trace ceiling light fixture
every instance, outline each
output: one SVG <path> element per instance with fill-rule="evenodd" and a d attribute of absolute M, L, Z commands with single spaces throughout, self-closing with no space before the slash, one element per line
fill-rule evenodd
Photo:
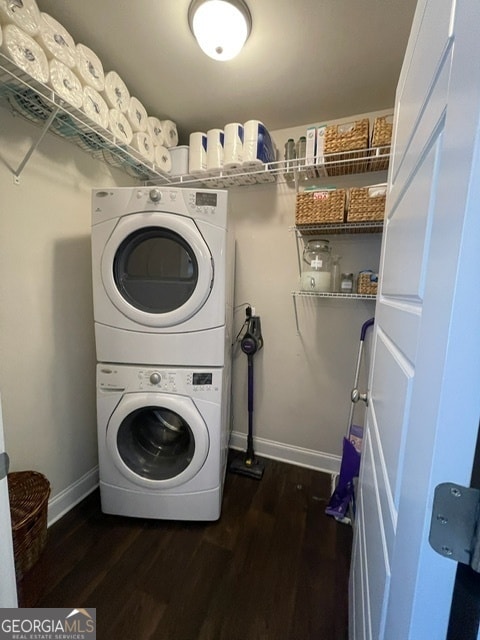
<path fill-rule="evenodd" d="M 250 33 L 252 25 L 251 14 L 244 0 L 193 0 L 190 5 L 188 15 L 189 25 L 201 49 L 210 57 L 216 60 L 223 61 L 232 59 L 240 52 Z"/>

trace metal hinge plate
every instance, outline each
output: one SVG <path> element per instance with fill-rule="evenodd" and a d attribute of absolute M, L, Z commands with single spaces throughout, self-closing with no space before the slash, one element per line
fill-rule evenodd
<path fill-rule="evenodd" d="M 480 572 L 480 556 L 478 524 L 480 500 L 480 490 L 473 488 L 468 488 L 452 483 L 442 483 L 436 487 L 435 491 L 429 539 L 430 544 L 435 551 L 448 558 L 470 566 L 476 571 Z"/>
<path fill-rule="evenodd" d="M 0 452 L 0 480 L 2 480 L 7 476 L 9 469 L 9 458 L 7 453 L 6 452 L 2 452 L 1 454 Z"/>

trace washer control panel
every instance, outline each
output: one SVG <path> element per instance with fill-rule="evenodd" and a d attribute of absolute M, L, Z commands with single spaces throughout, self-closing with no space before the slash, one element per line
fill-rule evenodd
<path fill-rule="evenodd" d="M 182 368 L 168 369 L 152 367 L 137 367 L 129 365 L 112 365 L 98 364 L 97 369 L 97 388 L 106 391 L 122 391 L 127 393 L 137 391 L 173 393 L 206 398 L 214 399 L 217 394 L 221 392 L 222 384 L 222 369 L 210 369 L 206 368 L 190 369 Z"/>

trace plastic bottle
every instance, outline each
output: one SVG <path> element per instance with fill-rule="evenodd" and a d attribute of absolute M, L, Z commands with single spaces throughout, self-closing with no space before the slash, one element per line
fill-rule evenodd
<path fill-rule="evenodd" d="M 285 160 L 285 178 L 288 182 L 294 179 L 294 174 L 291 172 L 295 164 L 296 153 L 295 150 L 295 143 L 293 139 L 289 138 L 285 145 L 285 152 L 284 156 Z"/>
<path fill-rule="evenodd" d="M 341 269 L 340 262 L 341 256 L 337 255 L 332 255 L 331 266 L 331 292 L 336 293 L 341 292 Z"/>
<path fill-rule="evenodd" d="M 297 142 L 296 147 L 296 155 L 299 162 L 298 161 L 299 166 L 304 165 L 305 165 L 306 149 L 306 138 L 305 136 L 301 136 Z"/>

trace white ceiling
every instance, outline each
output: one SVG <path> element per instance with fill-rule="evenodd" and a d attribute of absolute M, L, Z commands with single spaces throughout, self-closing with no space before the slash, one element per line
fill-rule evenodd
<path fill-rule="evenodd" d="M 39 7 L 61 22 L 76 40 L 92 48 L 102 60 L 105 71 L 116 70 L 136 97 L 144 104 L 149 114 L 175 120 L 183 143 L 188 143 L 188 134 L 192 131 L 220 127 L 229 122 L 259 119 L 271 130 L 339 118 L 393 106 L 395 90 L 417 0 L 247 0 L 253 21 L 252 31 L 244 49 L 235 60 L 219 63 L 204 55 L 198 47 L 189 29 L 187 15 L 190 0 L 37 0 Z"/>

